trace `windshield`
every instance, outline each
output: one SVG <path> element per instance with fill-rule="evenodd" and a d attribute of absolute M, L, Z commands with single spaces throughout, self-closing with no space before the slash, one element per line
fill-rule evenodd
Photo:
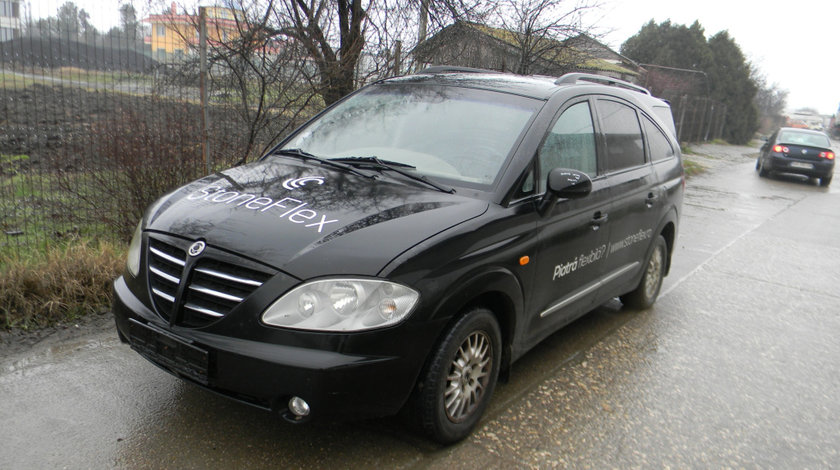
<path fill-rule="evenodd" d="M 830 148 L 830 143 L 827 137 L 823 135 L 793 131 L 784 131 L 780 133 L 778 141 L 779 143 L 792 144 L 824 148 Z"/>
<path fill-rule="evenodd" d="M 504 93 L 447 86 L 400 84 L 369 87 L 336 106 L 284 144 L 283 148 L 298 148 L 323 158 L 368 157 L 374 156 L 380 159 L 412 166 L 417 174 L 446 179 L 481 188 L 493 184 L 515 143 L 540 105 L 540 101 Z"/>

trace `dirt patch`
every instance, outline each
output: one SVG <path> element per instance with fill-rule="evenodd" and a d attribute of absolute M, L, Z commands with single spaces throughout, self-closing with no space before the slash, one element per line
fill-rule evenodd
<path fill-rule="evenodd" d="M 101 332 L 113 331 L 115 337 L 116 333 L 113 315 L 108 309 L 102 310 L 80 318 L 72 322 L 58 324 L 54 326 L 27 331 L 23 330 L 0 331 L 0 357 L 9 357 L 24 351 L 28 351 L 35 347 L 46 346 L 60 342 L 90 335 Z"/>

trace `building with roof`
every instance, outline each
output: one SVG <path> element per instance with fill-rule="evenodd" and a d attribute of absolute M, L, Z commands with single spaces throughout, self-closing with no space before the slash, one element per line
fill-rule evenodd
<path fill-rule="evenodd" d="M 16 0 L 0 0 L 0 42 L 7 41 L 20 37 L 21 30 L 20 11 L 20 1 Z"/>
<path fill-rule="evenodd" d="M 182 56 L 197 45 L 199 40 L 199 19 L 197 15 L 189 14 L 185 12 L 179 13 L 175 2 L 172 2 L 170 9 L 164 13 L 151 15 L 142 21 L 151 25 L 151 35 L 145 39 L 150 46 L 153 56 L 160 60 L 174 57 Z M 206 7 L 208 42 L 226 42 L 240 36 L 239 24 L 242 19 L 242 12 L 228 8 L 216 6 Z"/>
<path fill-rule="evenodd" d="M 587 35 L 581 34 L 563 41 L 546 38 L 523 38 L 514 32 L 477 23 L 457 21 L 422 43 L 415 50 L 415 57 L 420 67 L 431 65 L 446 65 L 472 67 L 507 72 L 557 76 L 571 72 L 582 72 L 595 73 L 635 83 L 642 83 L 644 70 L 640 65 Z M 528 54 L 523 53 L 525 43 L 529 39 Z"/>

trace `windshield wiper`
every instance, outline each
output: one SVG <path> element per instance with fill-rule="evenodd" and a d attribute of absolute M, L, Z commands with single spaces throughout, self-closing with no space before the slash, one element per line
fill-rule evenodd
<path fill-rule="evenodd" d="M 376 178 L 376 174 L 368 174 L 358 170 L 352 166 L 335 161 L 331 159 L 326 159 L 322 158 L 298 148 L 288 148 L 273 151 L 268 155 L 276 155 L 293 156 L 298 157 L 304 160 L 312 160 L 330 166 L 367 178 Z"/>
<path fill-rule="evenodd" d="M 415 169 L 416 167 L 412 165 L 394 161 L 382 160 L 375 156 L 359 157 L 355 155 L 350 157 L 342 157 L 329 159 L 335 162 L 344 162 L 361 167 L 370 168 L 381 170 L 390 170 L 413 180 L 424 183 L 442 192 L 451 194 L 455 193 L 455 189 L 438 184 L 421 175 L 413 174 L 403 169 Z"/>
<path fill-rule="evenodd" d="M 382 160 L 375 156 L 368 156 L 364 157 L 356 156 L 350 156 L 348 157 L 333 158 L 329 160 L 336 161 L 347 162 L 351 164 L 361 163 L 362 164 L 368 163 L 375 167 L 385 166 L 388 167 L 398 167 L 402 168 L 415 169 L 416 167 L 409 164 L 387 160 Z"/>

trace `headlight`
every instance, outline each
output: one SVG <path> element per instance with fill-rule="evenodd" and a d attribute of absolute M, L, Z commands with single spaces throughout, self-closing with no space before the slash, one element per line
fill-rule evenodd
<path fill-rule="evenodd" d="M 387 281 L 364 279 L 332 279 L 309 282 L 297 287 L 283 296 L 271 305 L 262 315 L 262 321 L 268 325 L 315 331 L 360 331 L 392 325 L 398 323 L 410 313 L 419 298 L 419 293 L 408 287 Z"/>
<path fill-rule="evenodd" d="M 128 270 L 131 275 L 136 277 L 139 273 L 140 265 L 140 259 L 142 239 L 142 220 L 137 226 L 129 247 L 127 257 L 126 265 Z"/>

